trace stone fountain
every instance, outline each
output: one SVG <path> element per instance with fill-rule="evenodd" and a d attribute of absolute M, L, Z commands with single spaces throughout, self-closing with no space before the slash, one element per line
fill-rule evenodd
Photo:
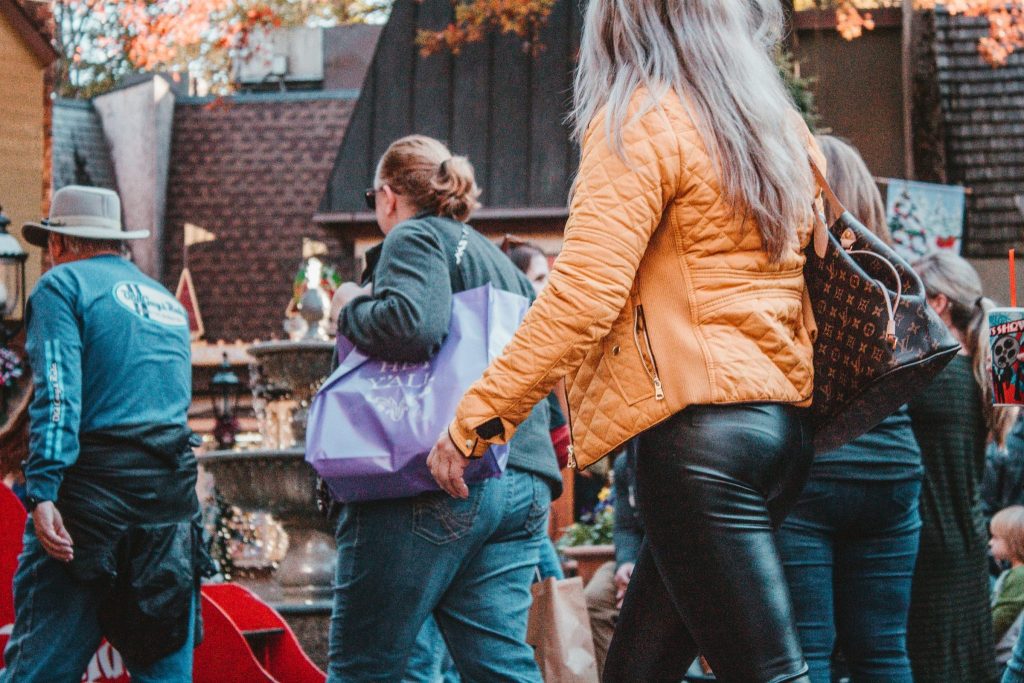
<path fill-rule="evenodd" d="M 323 667 L 326 662 L 328 626 L 331 607 L 330 596 L 336 555 L 333 534 L 327 520 L 317 510 L 315 473 L 304 459 L 305 428 L 309 404 L 320 385 L 329 376 L 334 343 L 322 338 L 322 323 L 325 313 L 323 291 L 310 289 L 303 298 L 300 311 L 309 328 L 305 338 L 295 341 L 273 341 L 254 344 L 248 351 L 255 359 L 252 387 L 263 442 L 258 450 L 209 451 L 198 458 L 201 465 L 212 474 L 224 499 L 243 510 L 271 516 L 287 533 L 287 550 L 279 563 L 254 561 L 236 565 L 238 583 L 247 586 L 286 618 L 309 656 Z"/>

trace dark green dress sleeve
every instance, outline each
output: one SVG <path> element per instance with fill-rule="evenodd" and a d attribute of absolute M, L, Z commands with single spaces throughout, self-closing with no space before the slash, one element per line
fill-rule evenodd
<path fill-rule="evenodd" d="M 396 227 L 384 240 L 379 260 L 373 272 L 373 295 L 357 297 L 347 304 L 339 316 L 339 330 L 354 343 L 359 350 L 377 359 L 416 362 L 428 360 L 439 350 L 447 335 L 450 323 L 452 291 L 448 257 L 438 234 L 427 226 L 413 221 Z"/>

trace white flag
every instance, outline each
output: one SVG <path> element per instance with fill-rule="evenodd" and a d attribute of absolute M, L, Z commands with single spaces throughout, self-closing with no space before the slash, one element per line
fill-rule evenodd
<path fill-rule="evenodd" d="M 196 244 L 214 241 L 217 239 L 214 233 L 199 226 L 189 223 L 185 223 L 184 228 L 184 243 L 186 247 Z"/>

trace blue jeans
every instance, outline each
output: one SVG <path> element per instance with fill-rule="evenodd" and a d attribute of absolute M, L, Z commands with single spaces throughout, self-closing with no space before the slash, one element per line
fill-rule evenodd
<path fill-rule="evenodd" d="M 553 543 L 549 538 L 545 538 L 541 546 L 540 553 L 540 561 L 538 567 L 540 579 L 554 578 L 562 581 L 565 577 L 557 551 Z"/>
<path fill-rule="evenodd" d="M 511 468 L 502 477 L 471 485 L 468 499 L 454 499 L 442 492 L 427 493 L 413 498 L 344 505 L 337 528 L 338 560 L 330 636 L 328 682 L 401 681 L 415 640 L 428 616 L 433 614 L 461 676 L 466 681 L 542 683 L 530 646 L 525 643 L 531 585 L 546 529 L 551 490 L 540 477 Z"/>
<path fill-rule="evenodd" d="M 23 549 L 13 583 L 15 614 L 14 630 L 3 654 L 7 668 L 0 672 L 0 683 L 79 683 L 92 657 L 101 643 L 103 635 L 98 618 L 98 607 L 103 595 L 73 580 L 64 565 L 46 554 L 36 536 L 30 519 L 26 526 Z M 194 633 L 191 626 L 187 641 L 179 651 L 145 667 L 135 666 L 129 661 L 124 662 L 134 683 L 180 683 L 192 680 Z M 194 628 L 194 612 L 189 618 Z"/>
<path fill-rule="evenodd" d="M 431 614 L 426 620 L 417 636 L 415 644 L 407 662 L 403 683 L 457 683 L 461 680 L 436 622 Z"/>
<path fill-rule="evenodd" d="M 403 683 L 459 683 L 460 679 L 436 622 L 432 616 L 427 619 L 418 635 L 413 649 L 408 660 Z M 560 580 L 565 578 L 557 552 L 550 538 L 545 538 L 540 545 L 540 559 L 537 569 L 537 577 L 541 580 L 549 578 Z"/>
<path fill-rule="evenodd" d="M 912 579 L 918 549 L 921 524 L 918 503 L 921 487 L 920 480 L 886 481 L 827 480 L 812 478 L 777 534 L 802 645 L 812 683 L 831 683 L 831 658 L 838 642 L 855 683 L 913 683 L 906 645 L 907 623 Z"/>

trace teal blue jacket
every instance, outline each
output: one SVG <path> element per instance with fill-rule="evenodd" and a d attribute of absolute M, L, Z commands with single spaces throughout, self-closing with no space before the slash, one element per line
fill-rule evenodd
<path fill-rule="evenodd" d="M 79 457 L 81 437 L 93 433 L 115 433 L 124 429 L 156 429 L 175 426 L 186 427 L 191 394 L 190 338 L 186 313 L 176 299 L 159 283 L 143 274 L 135 265 L 120 256 L 102 255 L 54 267 L 42 276 L 28 300 L 27 312 L 27 352 L 33 373 L 35 393 L 30 406 L 30 453 L 24 468 L 27 493 L 31 499 L 56 501 L 64 475 Z"/>

